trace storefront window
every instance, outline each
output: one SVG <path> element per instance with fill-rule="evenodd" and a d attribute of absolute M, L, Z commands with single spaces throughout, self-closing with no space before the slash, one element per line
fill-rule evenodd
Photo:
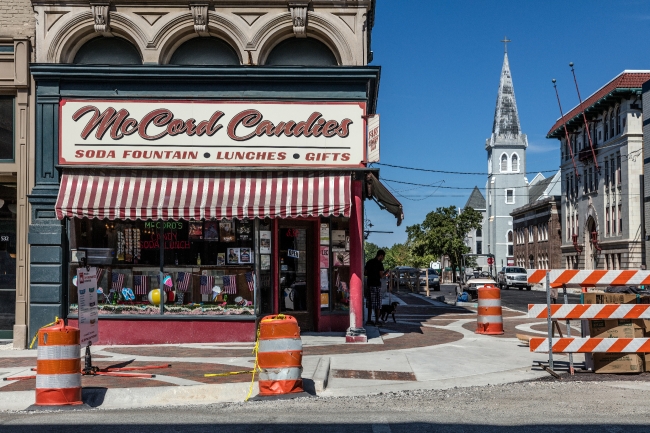
<path fill-rule="evenodd" d="M 14 97 L 4 97 L 0 96 L 0 162 L 14 162 Z"/>
<path fill-rule="evenodd" d="M 321 275 L 321 308 L 322 312 L 334 311 L 349 312 L 350 273 L 349 218 L 331 218 L 321 220 L 321 231 L 320 235 L 321 245 L 320 269 Z"/>
<path fill-rule="evenodd" d="M 258 279 L 256 265 L 260 258 L 259 251 L 255 246 L 257 221 L 251 220 L 191 221 L 135 221 L 84 219 L 69 219 L 70 264 L 69 269 L 69 302 L 71 315 L 77 314 L 76 273 L 79 265 L 77 257 L 85 256 L 89 265 L 98 268 L 99 314 L 120 314 L 151 315 L 160 314 L 160 306 L 153 303 L 151 292 L 162 287 L 165 293 L 165 314 L 190 315 L 254 315 L 259 287 L 264 287 L 264 293 L 268 292 L 270 265 Z M 163 252 L 163 282 L 160 281 L 161 245 Z"/>

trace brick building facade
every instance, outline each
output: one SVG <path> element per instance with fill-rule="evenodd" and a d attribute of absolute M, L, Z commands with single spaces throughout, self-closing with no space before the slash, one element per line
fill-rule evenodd
<path fill-rule="evenodd" d="M 643 83 L 650 79 L 650 71 L 635 71 L 622 72 L 607 83 L 586 99 L 583 104 L 572 109 L 562 118 L 557 120 L 546 137 L 559 140 L 561 149 L 563 236 L 562 243 L 564 269 L 639 269 L 644 265 L 643 250 L 643 205 L 640 199 L 643 195 L 643 117 L 641 96 Z M 585 126 L 583 110 L 588 122 L 588 130 Z M 565 138 L 568 131 L 569 141 Z"/>
<path fill-rule="evenodd" d="M 557 269 L 562 267 L 561 242 L 561 223 L 560 218 L 561 200 L 559 195 L 530 203 L 517 209 L 512 213 L 515 237 L 514 252 L 516 265 L 532 269 Z"/>
<path fill-rule="evenodd" d="M 35 30 L 35 22 L 33 9 L 29 0 L 6 0 L 0 3 L 0 38 L 13 37 L 24 37 L 29 38 L 33 41 Z"/>
<path fill-rule="evenodd" d="M 24 348 L 27 340 L 27 331 L 29 292 L 29 275 L 28 270 L 30 255 L 27 238 L 30 210 L 27 195 L 31 187 L 29 161 L 33 151 L 33 114 L 31 108 L 34 104 L 33 87 L 28 63 L 34 58 L 33 50 L 35 33 L 35 17 L 30 0 L 6 0 L 0 3 L 0 269 L 3 273 L 0 277 L 0 338 L 13 340 L 15 348 Z"/>
<path fill-rule="evenodd" d="M 562 267 L 562 257 L 561 250 L 562 238 L 561 215 L 560 176 L 558 172 L 555 176 L 545 179 L 540 179 L 542 175 L 537 175 L 529 187 L 529 193 L 530 199 L 529 203 L 516 209 L 510 214 L 513 219 L 515 265 L 530 269 L 557 269 Z"/>

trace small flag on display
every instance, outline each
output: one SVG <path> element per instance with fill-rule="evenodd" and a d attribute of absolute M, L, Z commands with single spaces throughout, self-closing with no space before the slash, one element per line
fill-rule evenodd
<path fill-rule="evenodd" d="M 203 294 L 211 294 L 212 292 L 212 288 L 214 284 L 214 277 L 212 276 L 206 276 L 204 275 L 200 277 L 200 292 Z"/>
<path fill-rule="evenodd" d="M 340 274 L 337 270 L 336 275 L 335 285 L 337 288 L 337 290 L 341 290 Z"/>
<path fill-rule="evenodd" d="M 177 290 L 181 292 L 185 292 L 188 290 L 191 277 L 191 273 L 187 272 L 179 272 L 177 275 Z"/>
<path fill-rule="evenodd" d="M 103 276 L 104 270 L 105 269 L 100 268 L 96 268 L 97 284 L 99 285 Z"/>
<path fill-rule="evenodd" d="M 173 280 L 170 274 L 165 274 L 163 278 L 163 285 L 164 291 L 173 291 Z"/>
<path fill-rule="evenodd" d="M 255 288 L 255 285 L 253 273 L 249 272 L 247 272 L 246 274 L 245 272 L 245 277 L 248 287 L 251 292 L 253 292 Z"/>
<path fill-rule="evenodd" d="M 228 276 L 223 276 L 224 292 L 227 294 L 237 294 L 236 281 L 236 275 L 226 275 Z"/>
<path fill-rule="evenodd" d="M 146 295 L 148 292 L 148 284 L 149 280 L 148 276 L 142 275 L 135 275 L 134 278 L 134 286 L 135 294 L 140 295 Z"/>
<path fill-rule="evenodd" d="M 111 290 L 114 291 L 121 291 L 124 285 L 124 274 L 118 273 L 113 273 L 112 276 L 112 283 Z"/>

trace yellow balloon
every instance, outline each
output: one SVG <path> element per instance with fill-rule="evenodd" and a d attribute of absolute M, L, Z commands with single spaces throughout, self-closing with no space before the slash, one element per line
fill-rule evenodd
<path fill-rule="evenodd" d="M 152 289 L 148 294 L 148 298 L 149 302 L 153 305 L 160 305 L 160 289 Z M 163 303 L 167 301 L 167 294 L 163 292 L 164 299 Z"/>

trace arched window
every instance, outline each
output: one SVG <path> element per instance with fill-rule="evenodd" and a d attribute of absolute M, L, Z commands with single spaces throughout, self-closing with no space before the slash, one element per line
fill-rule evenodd
<path fill-rule="evenodd" d="M 613 110 L 611 110 L 610 115 L 610 137 L 614 137 L 615 135 L 615 111 Z"/>
<path fill-rule="evenodd" d="M 240 65 L 240 60 L 234 49 L 227 42 L 215 37 L 196 37 L 185 42 L 177 48 L 173 54 L 169 63 L 175 65 L 210 65 L 214 66 L 223 65 Z"/>
<path fill-rule="evenodd" d="M 609 117 L 607 112 L 606 111 L 603 117 L 604 133 L 604 141 L 606 141 L 609 137 Z"/>
<path fill-rule="evenodd" d="M 265 64 L 272 66 L 338 66 L 337 59 L 330 49 L 323 43 L 316 39 L 310 38 L 290 38 L 281 42 L 273 48 L 266 60 Z"/>
<path fill-rule="evenodd" d="M 512 243 L 513 241 L 513 235 L 512 231 L 508 231 L 507 236 L 507 241 L 508 243 Z"/>
<path fill-rule="evenodd" d="M 480 228 L 479 227 L 476 231 L 476 235 L 477 239 L 478 237 L 482 237 L 482 229 Z"/>
<path fill-rule="evenodd" d="M 126 40 L 119 37 L 99 37 L 90 40 L 80 47 L 75 56 L 73 63 L 78 64 L 125 65 L 142 64 L 142 59 L 138 50 L 133 44 Z"/>
<path fill-rule="evenodd" d="M 519 163 L 517 154 L 513 154 L 511 158 L 511 171 L 515 172 L 519 171 Z"/>
<path fill-rule="evenodd" d="M 616 110 L 616 133 L 617 135 L 621 133 L 621 124 L 620 105 Z"/>
<path fill-rule="evenodd" d="M 501 157 L 500 171 L 503 172 L 507 172 L 508 170 L 508 159 L 506 154 L 503 154 Z"/>

